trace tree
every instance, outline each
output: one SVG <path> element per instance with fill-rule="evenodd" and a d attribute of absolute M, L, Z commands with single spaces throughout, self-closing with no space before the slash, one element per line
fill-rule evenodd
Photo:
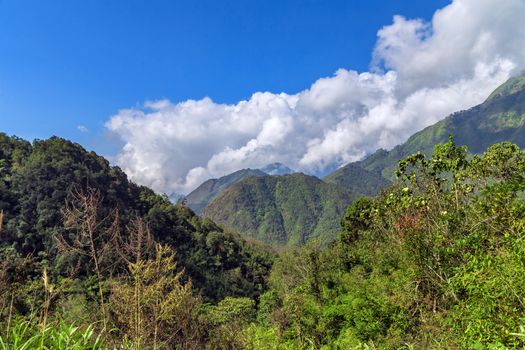
<path fill-rule="evenodd" d="M 58 250 L 62 255 L 71 257 L 77 261 L 70 273 L 71 275 L 75 275 L 86 260 L 90 263 L 97 276 L 98 291 L 104 330 L 107 331 L 107 322 L 108 316 L 106 308 L 103 287 L 103 272 L 110 268 L 113 263 L 111 259 L 115 241 L 119 234 L 119 220 L 117 210 L 109 215 L 101 217 L 100 213 L 102 198 L 99 191 L 89 188 L 83 193 L 77 191 L 73 192 L 62 211 L 65 228 L 69 231 L 70 235 L 56 235 L 55 238 Z"/>
<path fill-rule="evenodd" d="M 198 320 L 197 310 L 201 302 L 201 298 L 193 296 L 191 281 L 184 284 L 180 281 L 184 272 L 177 272 L 177 265 L 175 261 L 175 254 L 169 247 L 157 244 L 155 250 L 155 256 L 151 259 L 140 259 L 128 264 L 129 274 L 113 281 L 110 300 L 112 311 L 116 325 L 124 338 L 128 339 L 133 349 L 140 350 L 150 346 L 154 349 L 166 348 L 189 349 L 199 348 L 203 340 L 203 330 Z"/>

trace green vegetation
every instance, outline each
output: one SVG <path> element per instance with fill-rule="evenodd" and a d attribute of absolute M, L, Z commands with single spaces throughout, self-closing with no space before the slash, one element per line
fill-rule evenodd
<path fill-rule="evenodd" d="M 56 138 L 31 144 L 2 134 L 0 138 L 0 267 L 0 349 L 334 349 L 500 349 L 525 347 L 525 152 L 509 141 L 492 145 L 481 155 L 469 155 L 466 147 L 456 146 L 452 139 L 436 146 L 431 157 L 416 152 L 398 163 L 395 182 L 376 197 L 355 199 L 339 219 L 325 208 L 337 206 L 342 187 L 300 174 L 246 178 L 218 197 L 228 206 L 226 195 L 234 188 L 260 210 L 250 214 L 263 225 L 270 225 L 272 208 L 289 215 L 282 218 L 282 228 L 303 226 L 340 225 L 338 237 L 330 243 L 311 240 L 301 247 L 289 246 L 276 257 L 262 244 L 248 243 L 180 205 L 174 205 L 145 188 L 130 183 L 119 169 L 110 167 L 105 160 L 75 144 Z M 297 212 L 296 202 L 311 210 L 307 213 Z"/>
<path fill-rule="evenodd" d="M 496 89 L 486 100 L 491 100 L 504 97 L 515 93 L 521 90 L 525 85 L 525 72 L 522 72 L 521 75 L 511 78 L 506 82 Z"/>
<path fill-rule="evenodd" d="M 380 173 L 376 173 L 369 171 L 354 163 L 350 163 L 326 176 L 323 180 L 328 183 L 332 183 L 347 188 L 352 189 L 361 195 L 366 196 L 374 196 L 380 193 L 380 191 L 389 186 L 391 182 L 383 177 Z"/>
<path fill-rule="evenodd" d="M 6 348 L 57 348 L 56 340 L 68 348 L 93 348 L 121 343 L 131 348 L 164 348 L 186 343 L 181 348 L 196 348 L 205 343 L 210 335 L 209 319 L 206 315 L 207 305 L 240 298 L 256 299 L 265 290 L 274 255 L 265 245 L 245 242 L 239 235 L 227 232 L 209 220 L 201 219 L 185 206 L 171 204 L 166 198 L 156 195 L 150 189 L 130 183 L 123 172 L 92 152 L 87 152 L 79 145 L 56 137 L 31 144 L 18 138 L 0 134 L 0 340 Z"/>
<path fill-rule="evenodd" d="M 525 114 L 518 115 L 515 111 L 510 111 L 496 114 L 490 116 L 482 122 L 481 127 L 485 129 L 497 131 L 501 132 L 506 129 L 515 129 L 521 127 L 525 122 Z"/>
<path fill-rule="evenodd" d="M 488 349 L 523 348 L 525 340 L 521 334 L 525 320 L 525 266 L 523 258 L 525 254 L 525 206 L 523 200 L 525 185 L 525 153 L 512 143 L 495 144 L 480 156 L 467 157 L 467 150 L 450 142 L 437 146 L 431 159 L 417 153 L 400 162 L 396 184 L 376 199 L 364 198 L 354 202 L 347 211 L 341 235 L 327 250 L 310 246 L 282 255 L 272 270 L 270 291 L 261 296 L 257 324 L 254 331 L 259 342 L 269 339 L 269 345 L 257 347 L 261 349 L 359 349 L 368 347 L 378 349 L 463 348 Z"/>
<path fill-rule="evenodd" d="M 43 328 L 36 327 L 28 321 L 21 320 L 17 320 L 15 324 L 8 327 L 0 336 L 0 350 L 24 350 L 41 349 L 64 350 L 92 350 L 105 349 L 100 334 L 96 334 L 94 330 L 94 326 L 90 325 L 82 329 L 78 327 L 63 324 L 53 325 L 49 325 Z"/>
<path fill-rule="evenodd" d="M 33 145 L 20 139 L 0 134 L 0 161 L 2 165 L 0 176 L 0 209 L 3 213 L 3 225 L 0 256 L 7 254 L 17 259 L 30 259 L 31 267 L 19 273 L 21 278 L 32 278 L 36 271 L 41 271 L 43 266 L 47 266 L 52 280 L 70 274 L 84 277 L 97 270 L 82 251 L 77 254 L 61 254 L 58 237 L 63 237 L 71 244 L 71 232 L 75 225 L 65 225 L 63 212 L 67 201 L 75 205 L 76 194 L 86 194 L 88 190 L 98 193 L 99 199 L 97 214 L 99 219 L 105 218 L 104 224 L 93 233 L 98 237 L 91 248 L 97 250 L 104 249 L 111 244 L 110 229 L 118 229 L 124 234 L 135 218 L 139 217 L 148 223 L 155 240 L 176 250 L 180 270 L 184 270 L 186 278 L 191 278 L 194 287 L 208 300 L 219 300 L 227 296 L 257 296 L 264 288 L 266 274 L 271 265 L 271 255 L 267 249 L 247 243 L 239 236 L 225 231 L 211 221 L 197 217 L 188 209 L 180 205 L 171 205 L 167 199 L 157 195 L 148 188 L 130 183 L 119 167 L 110 167 L 106 160 L 92 152 L 86 152 L 81 146 L 56 137 L 43 141 L 35 141 Z M 115 263 L 114 256 L 108 253 L 104 258 L 107 262 L 101 261 L 101 274 L 113 274 L 122 267 Z M 85 234 L 81 241 L 86 249 L 89 238 Z M 67 249 L 69 253 L 80 250 Z"/>
<path fill-rule="evenodd" d="M 253 176 L 259 177 L 269 175 L 260 170 L 248 169 L 243 169 L 217 179 L 211 179 L 206 181 L 194 190 L 183 199 L 184 203 L 196 213 L 200 214 L 204 208 L 218 196 L 230 187 L 248 177 Z"/>
<path fill-rule="evenodd" d="M 218 197 L 203 210 L 203 216 L 208 217 L 220 224 L 237 230 L 247 236 L 269 243 L 281 245 L 301 245 L 311 239 L 317 239 L 323 242 L 328 242 L 335 238 L 339 232 L 339 219 L 350 202 L 358 196 L 354 191 L 330 183 L 326 183 L 315 177 L 298 173 L 289 175 L 258 177 L 250 177 L 232 186 Z"/>

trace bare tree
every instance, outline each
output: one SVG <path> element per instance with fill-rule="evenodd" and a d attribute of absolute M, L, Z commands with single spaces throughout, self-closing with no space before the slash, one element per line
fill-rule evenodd
<path fill-rule="evenodd" d="M 102 196 L 98 190 L 88 188 L 85 192 L 73 191 L 67 200 L 62 212 L 65 227 L 70 233 L 66 235 L 59 234 L 55 236 L 58 250 L 63 254 L 71 256 L 77 260 L 76 266 L 72 272 L 73 274 L 77 272 L 83 261 L 88 260 L 91 264 L 97 276 L 100 303 L 103 320 L 104 330 L 107 330 L 107 312 L 104 298 L 103 287 L 103 272 L 111 265 L 110 254 L 112 253 L 115 240 L 119 235 L 119 216 L 117 210 L 113 210 L 109 215 L 101 216 L 101 210 Z"/>
<path fill-rule="evenodd" d="M 119 233 L 117 237 L 115 246 L 120 258 L 126 262 L 126 264 L 135 263 L 153 257 L 155 250 L 155 242 L 149 227 L 140 216 L 135 216 L 126 228 L 126 238 L 123 238 Z"/>

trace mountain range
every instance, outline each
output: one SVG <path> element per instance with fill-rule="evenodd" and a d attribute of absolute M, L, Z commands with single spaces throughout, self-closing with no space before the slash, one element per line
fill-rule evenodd
<path fill-rule="evenodd" d="M 360 196 L 373 196 L 391 184 L 398 161 L 418 151 L 430 156 L 435 145 L 447 141 L 450 134 L 454 135 L 456 144 L 467 146 L 471 153 L 479 153 L 495 142 L 511 141 L 525 148 L 525 74 L 510 79 L 494 91 L 483 103 L 468 110 L 457 112 L 411 136 L 407 141 L 389 150 L 380 149 L 362 160 L 347 164 L 322 179 L 298 173 L 284 176 L 269 175 L 261 170 L 245 169 L 218 179 L 208 180 L 186 197 L 186 204 L 198 213 L 244 234 L 273 244 L 288 245 L 302 244 L 313 237 L 328 242 L 339 228 L 338 223 L 349 203 Z M 282 168 L 280 163 L 276 168 Z"/>

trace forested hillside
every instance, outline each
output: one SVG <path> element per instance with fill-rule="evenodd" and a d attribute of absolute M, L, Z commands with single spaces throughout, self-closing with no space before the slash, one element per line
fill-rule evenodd
<path fill-rule="evenodd" d="M 358 193 L 349 188 L 340 187 L 334 184 L 328 184 L 317 178 L 299 173 L 289 175 L 254 177 L 249 177 L 232 186 L 215 199 L 203 210 L 202 215 L 209 218 L 222 225 L 233 228 L 244 235 L 269 243 L 281 245 L 301 245 L 312 239 L 317 239 L 322 242 L 328 242 L 337 236 L 340 227 L 339 222 L 344 213 L 345 209 L 352 200 L 358 197 Z"/>
<path fill-rule="evenodd" d="M 0 347 L 7 349 L 300 349 L 494 349 L 525 347 L 525 244 L 525 152 L 510 142 L 495 144 L 480 155 L 469 156 L 466 148 L 456 146 L 453 141 L 437 145 L 431 158 L 417 152 L 399 163 L 394 184 L 376 197 L 355 200 L 346 211 L 337 239 L 326 246 L 312 240 L 307 246 L 287 248 L 276 258 L 262 245 L 249 244 L 206 219 L 200 219 L 183 206 L 175 206 L 147 189 L 130 183 L 118 168 L 110 167 L 106 161 L 75 144 L 58 138 L 30 143 L 1 134 L 0 231 Z M 320 180 L 297 174 L 279 177 L 248 178 L 270 189 L 278 188 L 279 179 L 304 183 L 296 199 L 311 199 L 308 184 Z M 260 181 L 274 178 L 275 187 Z"/>
<path fill-rule="evenodd" d="M 99 192 L 101 200 L 98 216 L 106 217 L 118 210 L 119 227 L 123 232 L 137 216 L 148 223 L 155 240 L 176 250 L 179 269 L 185 270 L 185 279 L 191 278 L 194 288 L 210 300 L 219 300 L 227 296 L 254 296 L 264 288 L 266 271 L 271 267 L 265 249 L 246 244 L 239 236 L 226 232 L 209 220 L 199 218 L 185 207 L 171 205 L 167 199 L 157 195 L 149 189 L 129 182 L 126 176 L 119 168 L 110 166 L 108 161 L 92 152 L 87 152 L 79 145 L 56 137 L 31 144 L 18 138 L 0 134 L 0 209 L 3 213 L 3 224 L 1 246 L 1 254 L 10 254 L 21 259 L 33 257 L 35 264 L 46 264 L 53 278 L 62 278 L 71 267 L 69 261 L 60 258 L 56 243 L 56 236 L 68 234 L 64 226 L 62 211 L 67 201 L 74 193 Z M 86 275 L 92 272 L 80 268 L 79 274 Z M 40 271 L 20 271 L 31 276 Z"/>
<path fill-rule="evenodd" d="M 525 318 L 525 276 L 525 206 L 523 200 L 525 185 L 525 153 L 512 143 L 495 144 L 481 155 L 468 158 L 466 148 L 458 147 L 452 141 L 437 146 L 432 158 L 417 153 L 400 162 L 395 184 L 378 198 L 361 198 L 348 208 L 340 237 L 326 250 L 312 245 L 284 253 L 271 271 L 271 289 L 260 298 L 257 324 L 254 328 L 257 349 L 491 349 L 523 348 L 525 344 Z"/>
<path fill-rule="evenodd" d="M 322 179 L 328 183 L 332 183 L 356 191 L 360 194 L 366 196 L 373 196 L 379 194 L 381 190 L 389 186 L 391 182 L 382 176 L 380 172 L 375 172 L 369 171 L 354 163 L 349 163 L 325 177 Z"/>
<path fill-rule="evenodd" d="M 192 209 L 195 213 L 200 214 L 203 209 L 212 201 L 223 192 L 233 185 L 250 176 L 267 176 L 268 174 L 260 170 L 254 169 L 243 169 L 216 179 L 209 179 L 203 183 L 194 190 L 184 197 L 184 201 L 185 205 Z"/>

